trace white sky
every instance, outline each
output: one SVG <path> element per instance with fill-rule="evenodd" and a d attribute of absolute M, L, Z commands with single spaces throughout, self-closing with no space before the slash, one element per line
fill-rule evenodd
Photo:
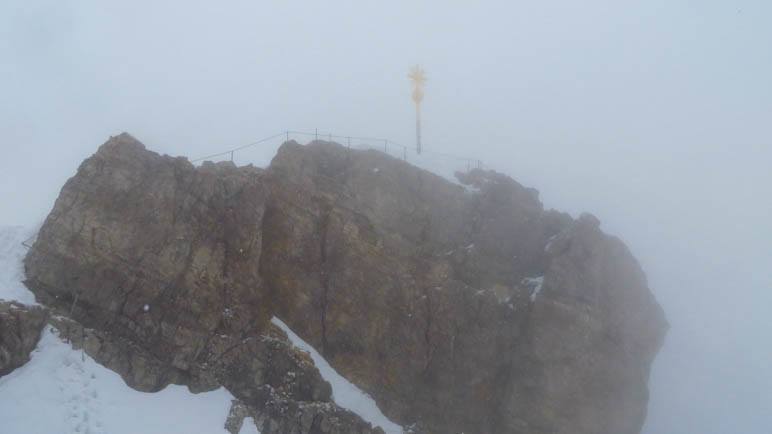
<path fill-rule="evenodd" d="M 428 149 L 473 156 L 541 191 L 545 205 L 576 213 L 586 210 L 598 215 L 607 231 L 626 240 L 647 271 L 653 289 L 664 306 L 673 327 L 653 372 L 648 434 L 685 434 L 766 433 L 772 424 L 772 318 L 772 72 L 772 3 L 763 1 L 512 1 L 492 2 L 428 1 L 267 1 L 259 2 L 2 0 L 0 12 L 0 224 L 36 224 L 46 215 L 63 183 L 108 136 L 127 130 L 157 152 L 200 156 L 288 129 L 333 131 L 338 134 L 380 136 L 412 144 L 414 123 L 406 74 L 411 65 L 420 61 L 429 76 L 424 114 L 425 142 Z"/>

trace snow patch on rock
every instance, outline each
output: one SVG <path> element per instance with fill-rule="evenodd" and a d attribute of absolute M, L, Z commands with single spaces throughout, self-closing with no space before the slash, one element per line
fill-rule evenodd
<path fill-rule="evenodd" d="M 331 365 L 310 345 L 298 336 L 280 319 L 273 317 L 271 322 L 285 332 L 294 346 L 304 351 L 308 352 L 324 380 L 331 384 L 334 402 L 341 407 L 351 411 L 358 415 L 364 420 L 375 426 L 379 426 L 388 434 L 403 434 L 403 428 L 391 421 L 380 411 L 372 397 L 347 380 L 333 369 Z"/>
<path fill-rule="evenodd" d="M 261 434 L 257 428 L 254 419 L 251 417 L 244 418 L 242 426 L 238 434 Z"/>
<path fill-rule="evenodd" d="M 532 290 L 530 296 L 531 302 L 535 302 L 535 301 L 542 289 L 544 281 L 544 276 L 539 276 L 535 277 L 528 277 L 523 279 L 523 283 Z"/>

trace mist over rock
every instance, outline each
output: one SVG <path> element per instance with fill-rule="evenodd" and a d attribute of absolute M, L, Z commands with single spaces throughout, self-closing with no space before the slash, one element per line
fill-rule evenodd
<path fill-rule="evenodd" d="M 251 416 L 264 433 L 368 433 L 381 431 L 335 403 L 329 387 L 307 355 L 295 348 L 269 320 L 275 315 L 320 353 L 343 376 L 373 397 L 386 417 L 414 432 L 626 434 L 639 432 L 647 410 L 649 368 L 668 326 L 637 262 L 621 241 L 602 232 L 597 218 L 586 214 L 577 219 L 555 211 L 545 211 L 536 193 L 504 175 L 478 169 L 457 175 L 463 186 L 376 151 L 355 151 L 331 142 L 285 143 L 267 169 L 223 163 L 194 166 L 185 159 L 156 155 L 126 133 L 110 139 L 67 181 L 25 261 L 27 284 L 39 301 L 60 315 L 75 342 L 138 390 L 156 391 L 171 383 L 188 385 L 195 391 L 225 386 L 240 402 L 229 425 Z"/>

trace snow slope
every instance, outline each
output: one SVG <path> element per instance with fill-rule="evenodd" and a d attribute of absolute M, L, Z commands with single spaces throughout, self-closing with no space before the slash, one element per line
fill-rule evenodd
<path fill-rule="evenodd" d="M 172 385 L 157 393 L 142 393 L 129 388 L 117 374 L 105 368 L 59 339 L 55 330 L 47 326 L 29 363 L 0 379 L 0 409 L 1 431 L 5 434 L 43 434 L 66 433 L 101 434 L 199 434 L 227 433 L 224 426 L 233 396 L 223 388 L 210 392 L 198 394 L 190 393 L 186 387 Z"/>
<path fill-rule="evenodd" d="M 375 426 L 379 426 L 388 434 L 403 434 L 403 428 L 389 420 L 380 410 L 373 399 L 366 393 L 337 373 L 329 364 L 314 348 L 299 337 L 280 319 L 273 317 L 271 322 L 283 330 L 288 336 L 290 340 L 296 347 L 309 353 L 313 361 L 323 378 L 331 384 L 334 402 L 341 407 L 349 410 L 360 416 L 361 418 Z"/>
<path fill-rule="evenodd" d="M 14 300 L 25 304 L 32 305 L 36 304 L 34 295 L 21 283 L 24 279 L 22 260 L 26 254 L 26 248 L 21 244 L 35 234 L 36 230 L 27 228 L 15 226 L 0 226 L 0 300 L 4 300 L 9 301 Z"/>

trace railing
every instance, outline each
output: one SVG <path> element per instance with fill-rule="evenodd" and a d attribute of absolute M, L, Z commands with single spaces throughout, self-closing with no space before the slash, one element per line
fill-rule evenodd
<path fill-rule="evenodd" d="M 260 145 L 273 145 L 277 147 L 283 142 L 301 138 L 317 141 L 322 140 L 333 142 L 355 149 L 373 149 L 381 151 L 394 157 L 408 161 L 418 166 L 439 172 L 447 171 L 434 164 L 440 160 L 449 161 L 453 171 L 458 170 L 467 170 L 484 167 L 482 160 L 448 153 L 435 151 L 422 145 L 422 150 L 420 154 L 412 147 L 406 146 L 396 141 L 386 138 L 341 135 L 329 133 L 321 133 L 317 130 L 311 132 L 288 130 L 283 132 L 260 139 L 253 142 L 220 152 L 191 160 L 194 163 L 210 160 L 229 159 L 235 162 L 237 152 Z M 439 173 L 443 175 L 452 175 L 452 173 Z M 281 143 L 274 142 L 281 137 Z"/>
<path fill-rule="evenodd" d="M 31 249 L 38 234 L 36 233 L 32 235 L 28 238 L 22 241 L 21 245 L 28 249 Z"/>
<path fill-rule="evenodd" d="M 396 141 L 385 138 L 337 135 L 330 133 L 321 133 L 317 130 L 310 132 L 288 130 L 255 141 L 220 152 L 191 160 L 192 163 L 199 163 L 205 161 L 220 161 L 227 159 L 235 162 L 236 153 L 263 145 L 269 150 L 273 151 L 286 141 L 302 138 L 311 138 L 315 141 L 322 140 L 338 143 L 352 149 L 371 149 L 379 151 L 437 173 L 451 179 L 455 171 L 485 168 L 481 160 L 432 150 L 423 145 L 421 153 L 416 152 L 415 148 L 406 146 Z M 30 249 L 37 234 L 22 242 L 23 246 Z M 449 164 L 442 165 L 443 161 Z"/>

